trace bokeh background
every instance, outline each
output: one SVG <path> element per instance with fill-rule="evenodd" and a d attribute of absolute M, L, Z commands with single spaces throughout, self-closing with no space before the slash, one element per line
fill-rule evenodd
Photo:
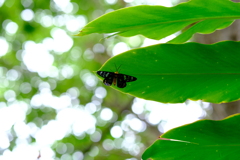
<path fill-rule="evenodd" d="M 146 39 L 142 36 L 136 36 L 128 38 L 116 36 L 105 38 L 109 35 L 94 34 L 82 37 L 75 36 L 87 23 L 108 12 L 125 7 L 143 4 L 173 6 L 178 1 L 158 0 L 53 0 L 48 1 L 26 0 L 0 0 L 0 129 L 0 160 L 14 160 L 18 159 L 31 160 L 91 160 L 95 159 L 100 160 L 112 159 L 117 160 L 135 160 L 140 159 L 142 152 L 149 146 L 163 133 L 172 128 L 204 118 L 211 114 L 212 109 L 209 104 L 199 101 L 188 101 L 182 104 L 163 104 L 136 98 L 124 94 L 104 85 L 95 75 L 93 71 L 97 71 L 106 60 L 113 56 L 130 49 L 163 42 L 175 36 L 173 35 L 160 41 Z M 115 71 L 115 66 L 111 69 Z"/>

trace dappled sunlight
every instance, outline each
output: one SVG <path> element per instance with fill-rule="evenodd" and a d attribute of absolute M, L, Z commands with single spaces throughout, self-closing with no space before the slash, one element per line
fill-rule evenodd
<path fill-rule="evenodd" d="M 3 27 L 4 27 L 8 35 L 13 35 L 17 32 L 18 28 L 18 27 L 17 23 L 14 22 L 9 20 L 5 20 L 3 23 Z"/>
<path fill-rule="evenodd" d="M 0 57 L 5 55 L 8 51 L 9 47 L 9 45 L 5 38 L 4 37 L 0 37 L 0 47 L 1 45 L 0 52 Z"/>
<path fill-rule="evenodd" d="M 84 72 L 83 70 L 80 76 L 84 83 L 85 83 L 86 87 L 91 87 L 88 89 L 95 87 L 97 83 L 97 79 L 96 76 L 86 70 Z"/>
<path fill-rule="evenodd" d="M 122 128 L 119 126 L 116 126 L 112 127 L 110 132 L 112 136 L 112 137 L 117 138 L 121 137 L 123 134 Z"/>
<path fill-rule="evenodd" d="M 50 54 L 49 53 L 45 47 L 45 46 L 41 44 L 37 44 L 32 41 L 29 41 L 24 44 L 25 52 L 23 52 L 23 61 L 29 70 L 33 72 L 44 72 L 49 70 L 53 63 L 54 59 L 54 57 Z M 41 64 L 45 63 L 44 64 L 44 65 Z"/>
<path fill-rule="evenodd" d="M 102 109 L 102 110 L 100 114 L 101 119 L 105 120 L 106 121 L 110 120 L 111 118 L 112 120 L 113 114 L 113 113 L 111 109 L 109 108 L 106 108 Z"/>
<path fill-rule="evenodd" d="M 53 38 L 53 50 L 58 53 L 60 54 L 64 52 L 66 52 L 71 49 L 72 45 L 73 45 L 73 41 L 71 37 L 68 35 L 67 35 L 66 31 L 63 30 L 58 28 L 54 28 L 51 32 L 51 34 Z"/>
<path fill-rule="evenodd" d="M 171 129 L 187 123 L 191 123 L 202 118 L 203 115 L 205 111 L 202 109 L 201 105 L 201 101 L 189 101 L 188 104 L 184 103 L 174 104 L 164 104 L 152 101 L 147 101 L 140 99 L 136 98 L 134 103 L 132 107 L 133 112 L 137 114 L 139 114 L 143 112 L 143 111 L 147 112 L 145 118 L 147 122 L 153 125 L 157 125 L 162 123 L 160 122 L 164 122 L 165 125 L 161 126 L 161 132 L 165 132 Z M 137 105 L 139 108 L 141 109 L 137 109 Z M 142 109 L 145 108 L 144 110 Z M 178 119 L 177 121 L 175 120 Z"/>
<path fill-rule="evenodd" d="M 123 42 L 120 42 L 116 44 L 113 48 L 112 53 L 113 51 L 113 56 L 115 56 L 119 54 L 129 50 L 130 49 L 127 44 Z"/>
<path fill-rule="evenodd" d="M 0 37 L 0 120 L 0 160 L 14 160 L 18 159 L 31 160 L 68 160 L 99 159 L 104 159 L 112 153 L 118 153 L 118 158 L 122 159 L 121 155 L 128 160 L 135 160 L 139 158 L 145 148 L 162 133 L 181 125 L 195 121 L 203 117 L 207 113 L 202 109 L 207 109 L 210 104 L 199 101 L 191 101 L 181 104 L 164 104 L 131 97 L 104 85 L 98 78 L 95 71 L 111 57 L 134 48 L 165 42 L 176 37 L 172 35 L 159 41 L 147 39 L 140 35 L 129 37 L 98 35 L 79 37 L 74 36 L 92 19 L 121 7 L 144 4 L 171 6 L 170 1 L 148 0 L 126 0 L 122 1 L 112 0 L 104 0 L 104 4 L 91 1 L 81 1 L 60 0 L 46 1 L 39 3 L 32 0 L 22 0 L 18 2 L 0 0 L 0 9 L 8 10 L 10 6 L 15 6 L 16 13 L 19 17 L 11 16 L 10 12 L 4 11 L 4 18 L 2 22 L 2 33 Z M 115 65 L 110 68 L 115 72 Z M 151 137 L 151 140 L 146 140 L 146 137 Z"/>
<path fill-rule="evenodd" d="M 144 5 L 142 4 L 149 5 L 159 5 L 169 7 L 173 6 L 171 2 L 172 1 L 166 0 L 123 0 L 127 3 L 129 3 L 133 5 Z"/>
<path fill-rule="evenodd" d="M 81 15 L 77 16 L 75 16 L 74 18 L 74 16 L 67 18 L 66 25 L 67 30 L 73 33 L 76 33 L 77 32 L 87 24 L 87 21 L 85 16 Z"/>
<path fill-rule="evenodd" d="M 21 14 L 21 18 L 25 21 L 31 21 L 34 17 L 34 12 L 30 9 L 26 9 L 22 11 Z"/>

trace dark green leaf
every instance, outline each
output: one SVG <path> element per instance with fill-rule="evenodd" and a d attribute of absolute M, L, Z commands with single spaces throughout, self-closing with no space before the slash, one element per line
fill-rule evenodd
<path fill-rule="evenodd" d="M 142 156 L 143 160 L 166 160 L 185 159 L 198 160 L 202 159 L 207 160 L 213 160 L 240 159 L 239 149 L 240 147 L 240 141 L 239 137 L 240 133 L 240 127 L 239 123 L 240 119 L 240 114 L 235 115 L 220 121 L 206 120 L 201 120 L 194 123 L 179 127 L 171 130 L 162 135 L 159 140 L 155 141 L 154 144 L 147 149 Z"/>
<path fill-rule="evenodd" d="M 224 28 L 228 26 L 232 23 L 234 19 L 240 19 L 240 4 L 227 0 L 192 0 L 186 3 L 182 3 L 178 5 L 173 7 L 153 6 L 141 5 L 143 6 L 130 7 L 114 11 L 104 15 L 98 18 L 86 25 L 80 33 L 79 36 L 87 35 L 93 33 L 117 33 L 122 36 L 132 36 L 140 34 L 153 39 L 160 39 L 179 31 L 191 24 L 196 24 L 191 28 L 183 33 L 185 34 L 179 39 L 176 39 L 172 42 L 176 43 L 180 43 L 185 41 L 189 39 L 193 34 L 197 32 L 204 33 L 209 33 L 215 31 L 216 29 L 220 29 Z"/>
<path fill-rule="evenodd" d="M 162 44 L 131 50 L 116 56 L 107 61 L 100 70 L 103 71 L 114 71 L 115 65 L 120 66 L 121 64 L 120 73 L 136 77 L 138 81 L 128 82 L 126 87 L 122 89 L 115 87 L 113 87 L 121 91 L 141 98 L 167 103 L 178 103 L 186 101 L 187 99 L 196 100 L 202 100 L 208 102 L 218 103 L 235 101 L 240 98 L 240 51 L 240 42 L 227 41 L 209 45 L 195 43 L 177 44 Z"/>

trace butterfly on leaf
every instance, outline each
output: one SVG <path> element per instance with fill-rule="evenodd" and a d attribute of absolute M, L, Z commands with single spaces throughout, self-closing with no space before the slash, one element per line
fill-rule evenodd
<path fill-rule="evenodd" d="M 129 82 L 135 81 L 138 79 L 135 77 L 123 74 L 121 74 L 117 71 L 115 72 L 101 71 L 97 71 L 97 74 L 102 77 L 104 78 L 103 83 L 108 86 L 111 86 L 113 84 L 114 86 L 117 85 L 117 87 L 122 88 L 126 87 L 128 81 Z M 119 68 L 117 70 L 121 67 L 119 65 Z"/>

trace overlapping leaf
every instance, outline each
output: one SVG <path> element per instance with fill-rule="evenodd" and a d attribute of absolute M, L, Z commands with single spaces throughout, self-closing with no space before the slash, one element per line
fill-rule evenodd
<path fill-rule="evenodd" d="M 240 159 L 239 149 L 240 147 L 240 141 L 239 137 L 240 133 L 240 127 L 239 123 L 240 119 L 240 114 L 238 114 L 225 119 L 220 121 L 206 120 L 201 120 L 194 123 L 179 127 L 171 130 L 162 135 L 160 139 L 158 140 L 151 146 L 145 151 L 142 157 L 143 160 L 154 160 L 177 159 L 182 159 L 201 160 L 199 159 L 209 160 L 218 159 L 216 160 L 236 159 Z"/>
<path fill-rule="evenodd" d="M 234 101 L 240 99 L 240 42 L 226 41 L 210 45 L 200 44 L 196 43 L 174 44 L 162 44 L 131 50 L 116 56 L 107 61 L 100 70 L 103 71 L 114 71 L 115 65 L 120 66 L 121 64 L 120 73 L 137 77 L 137 81 L 132 82 L 128 82 L 126 87 L 122 89 L 112 86 L 120 91 L 142 98 L 167 103 L 178 103 L 186 101 L 186 99 L 197 100 L 204 100 L 202 101 L 217 103 Z"/>
<path fill-rule="evenodd" d="M 85 26 L 79 34 L 80 36 L 87 35 L 93 33 L 116 33 L 122 36 L 132 36 L 140 34 L 152 39 L 160 39 L 179 31 L 188 26 L 192 23 L 192 27 L 185 31 L 181 37 L 176 39 L 170 42 L 181 43 L 187 41 L 193 34 L 197 32 L 204 33 L 208 33 L 212 32 L 217 29 L 221 29 L 227 27 L 232 23 L 234 19 L 240 19 L 240 3 L 235 3 L 229 0 L 191 0 L 191 1 L 184 3 L 178 5 L 173 7 L 153 6 L 142 5 L 138 6 L 125 8 L 114 11 L 106 14 L 96 19 Z"/>

